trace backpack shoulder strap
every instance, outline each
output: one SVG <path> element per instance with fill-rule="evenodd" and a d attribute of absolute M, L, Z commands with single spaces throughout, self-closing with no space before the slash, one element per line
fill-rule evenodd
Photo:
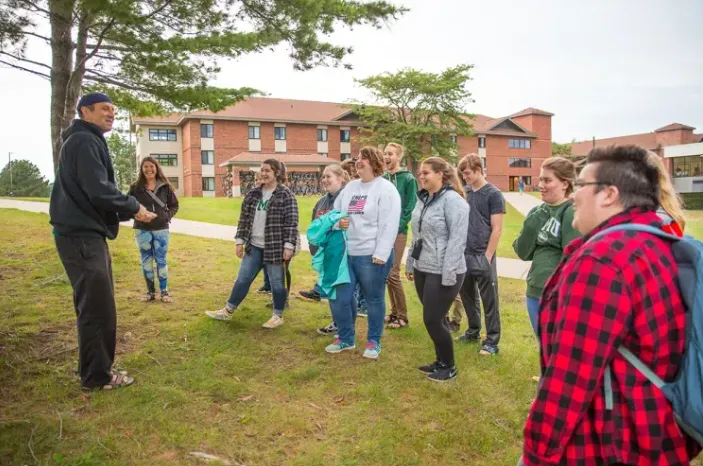
<path fill-rule="evenodd" d="M 167 211 L 169 210 L 162 200 L 158 198 L 155 193 L 145 188 L 145 190 L 150 197 L 163 209 Z"/>
<path fill-rule="evenodd" d="M 668 233 L 658 228 L 649 225 L 629 223 L 614 226 L 606 229 L 598 233 L 588 240 L 592 241 L 602 237 L 610 233 L 618 231 L 633 231 L 650 233 L 661 238 L 677 242 L 683 239 Z"/>

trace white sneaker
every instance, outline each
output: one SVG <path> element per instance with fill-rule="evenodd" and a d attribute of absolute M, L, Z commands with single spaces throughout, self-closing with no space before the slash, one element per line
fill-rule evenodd
<path fill-rule="evenodd" d="M 276 328 L 280 326 L 284 323 L 284 319 L 281 316 L 274 314 L 272 316 L 263 326 L 265 328 L 271 329 Z"/>
<path fill-rule="evenodd" d="M 212 319 L 226 321 L 230 321 L 234 312 L 233 310 L 230 310 L 226 307 L 215 311 L 206 311 L 207 316 Z"/>

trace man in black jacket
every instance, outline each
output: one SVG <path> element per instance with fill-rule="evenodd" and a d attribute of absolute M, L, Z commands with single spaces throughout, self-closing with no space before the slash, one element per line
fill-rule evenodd
<path fill-rule="evenodd" d="M 73 288 L 79 340 L 79 372 L 84 389 L 111 389 L 131 385 L 135 380 L 122 372 L 112 371 L 116 338 L 116 312 L 110 255 L 106 241 L 117 237 L 120 218 L 132 218 L 145 223 L 156 217 L 133 197 L 125 195 L 117 189 L 107 143 L 103 135 L 112 129 L 114 118 L 114 107 L 108 96 L 93 92 L 82 97 L 77 108 L 79 116 L 63 134 L 59 163 L 50 203 L 50 217 L 58 253 Z"/>

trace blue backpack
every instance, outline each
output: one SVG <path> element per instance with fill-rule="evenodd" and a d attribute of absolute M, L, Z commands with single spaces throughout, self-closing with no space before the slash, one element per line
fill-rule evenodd
<path fill-rule="evenodd" d="M 595 235 L 592 240 L 616 231 L 634 231 L 650 233 L 673 242 L 672 251 L 679 270 L 678 279 L 681 296 L 686 310 L 684 351 L 679 371 L 674 380 L 668 383 L 664 381 L 623 345 L 617 348 L 618 352 L 653 384 L 661 390 L 672 406 L 676 420 L 681 429 L 703 446 L 703 243 L 689 236 L 682 238 L 669 234 L 655 227 L 639 224 L 622 224 L 607 229 Z M 605 371 L 604 382 L 606 409 L 612 409 L 612 393 L 610 365 Z"/>

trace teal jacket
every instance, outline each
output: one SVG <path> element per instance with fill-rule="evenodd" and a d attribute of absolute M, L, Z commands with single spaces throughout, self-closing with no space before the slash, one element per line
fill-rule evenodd
<path fill-rule="evenodd" d="M 319 248 L 313 257 L 312 264 L 313 269 L 318 272 L 318 285 L 330 299 L 336 299 L 336 285 L 350 283 L 348 266 L 346 240 L 346 231 L 333 228 L 339 220 L 348 216 L 335 209 L 313 220 L 307 231 L 307 239 L 310 244 Z"/>

